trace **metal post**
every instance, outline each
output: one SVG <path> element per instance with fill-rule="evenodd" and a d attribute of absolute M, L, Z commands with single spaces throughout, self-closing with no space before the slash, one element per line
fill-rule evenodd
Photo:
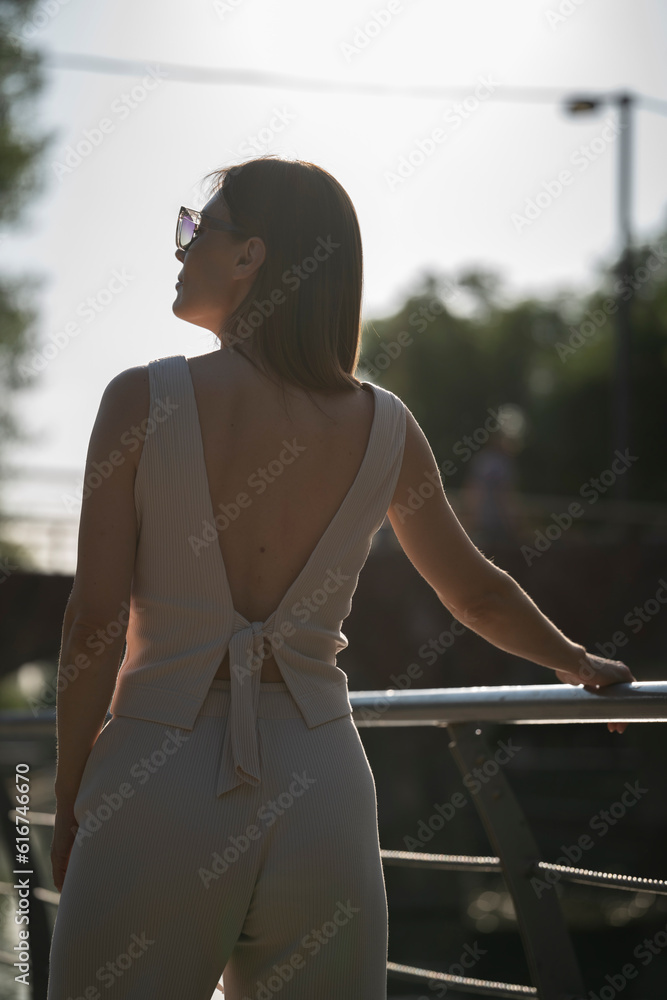
<path fill-rule="evenodd" d="M 627 93 L 618 95 L 619 151 L 618 197 L 619 224 L 621 247 L 616 267 L 617 287 L 616 337 L 612 391 L 612 422 L 613 432 L 612 451 L 618 450 L 623 454 L 630 444 L 631 353 L 630 349 L 631 331 L 631 304 L 634 293 L 634 282 L 631 243 L 631 160 L 633 96 Z M 629 493 L 629 475 L 617 476 L 614 488 L 618 500 L 627 500 Z"/>
<path fill-rule="evenodd" d="M 534 863 L 542 859 L 523 812 L 497 762 L 492 759 L 492 767 L 483 772 L 484 779 L 474 797 L 475 805 L 488 837 L 502 864 L 504 878 L 513 900 L 520 932 L 532 980 L 540 1000 L 584 1000 L 585 990 L 575 954 L 555 890 L 538 895 L 531 884 Z M 449 748 L 461 774 L 471 776 L 491 760 L 491 755 L 481 735 L 479 723 L 460 722 L 447 725 L 451 740 Z"/>

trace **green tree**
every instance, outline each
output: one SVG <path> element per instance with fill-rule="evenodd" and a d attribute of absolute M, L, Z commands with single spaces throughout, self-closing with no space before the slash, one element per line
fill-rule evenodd
<path fill-rule="evenodd" d="M 611 432 L 615 312 L 609 307 L 617 280 L 611 263 L 603 268 L 597 286 L 584 295 L 561 291 L 550 302 L 528 298 L 508 305 L 503 299 L 500 277 L 490 272 L 466 269 L 456 278 L 426 273 L 419 287 L 395 316 L 368 323 L 364 332 L 360 369 L 405 400 L 428 436 L 440 468 L 450 459 L 457 471 L 443 478 L 445 486 L 460 487 L 466 472 L 465 448 L 459 445 L 465 435 L 471 436 L 504 403 L 519 407 L 527 423 L 524 445 L 517 457 L 518 487 L 525 492 L 575 495 L 590 478 L 609 468 L 613 455 Z M 630 499 L 664 502 L 667 480 L 664 452 L 667 426 L 667 257 L 660 248 L 667 245 L 667 231 L 650 245 L 635 247 L 632 273 L 624 278 L 624 292 L 631 298 L 631 443 L 638 460 L 633 466 Z"/>
<path fill-rule="evenodd" d="M 42 154 L 54 135 L 34 136 L 30 127 L 30 112 L 44 84 L 40 53 L 27 48 L 26 41 L 37 33 L 32 19 L 37 0 L 1 0 L 0 5 L 0 245 L 10 239 L 7 230 L 20 224 L 27 200 L 43 187 Z M 37 312 L 34 305 L 36 283 L 33 277 L 13 278 L 0 274 L 0 469 L 2 469 L 4 447 L 11 440 L 25 440 L 12 412 L 12 402 L 15 395 L 25 385 L 19 374 L 20 367 L 35 344 Z M 28 553 L 0 538 L 0 551 L 5 569 L 26 562 Z"/>

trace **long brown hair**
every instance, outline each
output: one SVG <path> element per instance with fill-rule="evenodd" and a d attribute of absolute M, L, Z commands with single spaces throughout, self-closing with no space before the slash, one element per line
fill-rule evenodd
<path fill-rule="evenodd" d="M 242 345 L 252 337 L 252 351 L 262 367 L 280 380 L 302 388 L 326 393 L 361 386 L 354 374 L 361 349 L 362 245 L 357 215 L 347 192 L 331 174 L 315 164 L 300 160 L 287 160 L 269 153 L 237 165 L 219 168 L 205 176 L 212 179 L 210 194 L 221 192 L 233 222 L 242 232 L 229 234 L 238 243 L 256 235 L 265 242 L 266 255 L 250 291 L 217 332 L 221 345 L 244 355 L 254 365 Z"/>

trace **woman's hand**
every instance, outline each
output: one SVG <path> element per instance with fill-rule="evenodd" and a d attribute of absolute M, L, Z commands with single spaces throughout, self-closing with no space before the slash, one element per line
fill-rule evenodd
<path fill-rule="evenodd" d="M 72 805 L 57 805 L 51 851 L 52 877 L 57 890 L 61 893 L 72 847 L 79 827 L 74 814 Z"/>
<path fill-rule="evenodd" d="M 577 660 L 578 666 L 571 670 L 558 668 L 555 672 L 561 682 L 576 685 L 582 685 L 587 691 L 596 692 L 605 686 L 618 683 L 629 683 L 637 680 L 626 665 L 620 661 L 612 660 L 585 652 Z M 610 732 L 624 732 L 629 723 L 623 722 L 608 722 L 607 726 Z"/>

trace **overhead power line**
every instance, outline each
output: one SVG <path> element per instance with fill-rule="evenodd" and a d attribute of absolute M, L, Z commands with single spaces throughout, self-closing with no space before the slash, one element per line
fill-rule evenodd
<path fill-rule="evenodd" d="M 158 66 L 168 80 L 174 81 L 210 84 L 231 84 L 262 87 L 280 87 L 293 90 L 363 94 L 374 96 L 396 95 L 412 98 L 466 98 L 476 84 L 458 85 L 397 85 L 386 83 L 340 81 L 301 77 L 250 69 L 197 66 L 150 60 L 121 59 L 82 53 L 46 52 L 42 54 L 44 64 L 59 69 L 69 69 L 91 72 L 136 76 L 144 75 L 150 66 Z M 570 97 L 575 88 L 531 87 L 519 87 L 496 85 L 493 93 L 486 99 L 520 103 L 539 103 L 558 104 Z M 638 94 L 630 94 L 637 103 L 661 114 L 667 114 L 667 101 Z M 585 91 L 586 95 L 601 101 L 616 96 L 610 92 Z"/>

